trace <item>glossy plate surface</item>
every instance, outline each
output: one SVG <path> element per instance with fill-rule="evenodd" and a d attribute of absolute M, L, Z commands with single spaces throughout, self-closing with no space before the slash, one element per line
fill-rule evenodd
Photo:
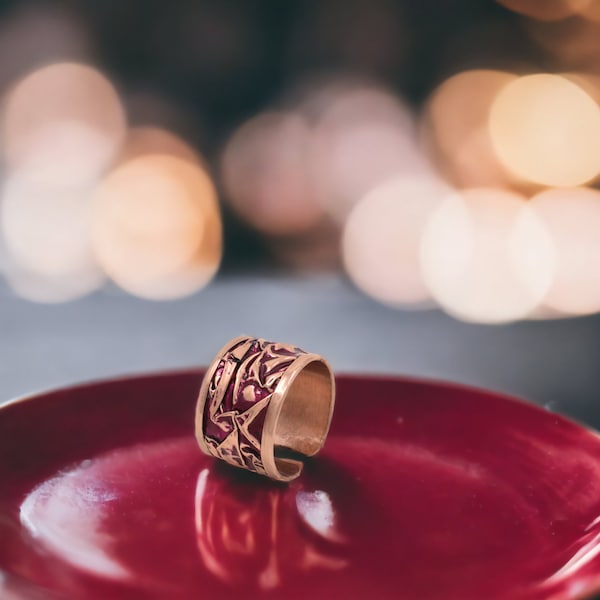
<path fill-rule="evenodd" d="M 303 598 L 444 599 L 561 599 L 591 596 L 600 586 L 600 438 L 594 433 L 538 408 L 485 392 L 452 386 L 384 378 L 340 377 L 332 431 L 321 455 L 307 463 L 304 474 L 287 487 L 221 465 L 199 453 L 193 435 L 194 406 L 201 373 L 188 372 L 110 381 L 58 391 L 19 401 L 0 409 L 0 599 L 94 599 Z"/>

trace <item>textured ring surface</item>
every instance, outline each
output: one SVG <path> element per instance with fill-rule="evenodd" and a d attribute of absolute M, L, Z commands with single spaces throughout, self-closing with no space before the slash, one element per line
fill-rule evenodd
<path fill-rule="evenodd" d="M 300 457 L 315 455 L 324 444 L 330 425 L 334 406 L 335 386 L 332 370 L 324 358 L 316 354 L 310 354 L 294 346 L 243 336 L 230 341 L 219 353 L 207 371 L 201 386 L 196 413 L 196 436 L 200 447 L 206 453 L 221 459 L 232 465 L 282 481 L 289 481 L 299 475 L 303 465 Z"/>

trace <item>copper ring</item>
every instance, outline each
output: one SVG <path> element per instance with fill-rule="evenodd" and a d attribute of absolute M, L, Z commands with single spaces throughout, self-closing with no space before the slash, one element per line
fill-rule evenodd
<path fill-rule="evenodd" d="M 315 455 L 323 447 L 331 422 L 335 398 L 335 383 L 332 369 L 323 357 L 306 352 L 296 347 L 245 336 L 230 341 L 219 353 L 207 371 L 202 383 L 197 404 L 195 425 L 198 444 L 205 453 L 223 460 L 232 465 L 281 481 L 289 481 L 299 476 L 303 467 L 302 458 Z"/>

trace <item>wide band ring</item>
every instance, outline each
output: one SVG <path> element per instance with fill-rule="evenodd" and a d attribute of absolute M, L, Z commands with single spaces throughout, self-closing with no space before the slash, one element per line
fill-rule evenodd
<path fill-rule="evenodd" d="M 233 339 L 221 350 L 207 371 L 202 383 L 196 409 L 196 436 L 199 446 L 205 453 L 221 459 L 234 466 L 267 476 L 277 481 L 290 481 L 301 473 L 303 465 L 301 458 L 315 455 L 323 447 L 331 422 L 335 398 L 335 383 L 332 369 L 323 357 L 306 352 L 296 347 L 255 338 L 244 336 Z"/>

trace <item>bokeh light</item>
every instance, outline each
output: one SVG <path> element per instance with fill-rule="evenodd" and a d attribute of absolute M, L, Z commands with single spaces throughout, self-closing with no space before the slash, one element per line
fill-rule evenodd
<path fill-rule="evenodd" d="M 33 302 L 53 304 L 76 300 L 93 292 L 101 287 L 105 281 L 104 273 L 98 268 L 49 276 L 36 271 L 29 270 L 13 262 L 8 262 L 5 266 L 3 275 L 10 287 L 16 295 Z"/>
<path fill-rule="evenodd" d="M 488 123 L 491 106 L 500 90 L 509 83 L 516 79 L 516 75 L 504 71 L 484 70 L 469 70 L 457 74 L 444 81 L 432 94 L 426 104 L 424 112 L 424 136 L 436 163 L 449 180 L 461 187 L 497 186 L 503 185 L 510 180 L 510 175 L 498 159 L 489 132 Z"/>
<path fill-rule="evenodd" d="M 379 186 L 367 194 L 352 211 L 345 226 L 343 237 L 343 258 L 347 272 L 356 285 L 369 295 L 385 303 L 402 306 L 417 305 L 426 301 L 431 297 L 422 278 L 419 257 L 419 250 L 422 233 L 431 214 L 448 192 L 447 188 L 432 178 L 397 178 Z"/>
<path fill-rule="evenodd" d="M 588 20 L 596 23 L 600 23 L 600 3 L 595 0 L 589 0 L 588 3 L 579 9 L 579 15 Z"/>
<path fill-rule="evenodd" d="M 494 147 L 503 163 L 520 177 L 538 184 L 563 187 L 580 185 L 595 178 L 600 170 L 600 109 L 596 103 L 583 89 L 567 79 L 556 75 L 537 74 L 522 77 L 510 83 L 501 90 L 493 104 L 490 116 L 490 131 Z"/>
<path fill-rule="evenodd" d="M 525 317 L 540 304 L 551 284 L 554 270 L 554 253 L 550 237 L 522 196 L 513 192 L 490 188 L 473 188 L 454 195 L 444 201 L 434 213 L 424 231 L 420 253 L 424 279 L 435 299 L 450 313 L 463 320 L 487 323 L 497 323 L 510 321 Z"/>
<path fill-rule="evenodd" d="M 342 222 L 359 200 L 373 188 L 399 175 L 416 175 L 427 170 L 427 164 L 417 145 L 414 119 L 409 109 L 397 98 L 385 90 L 376 87 L 356 86 L 321 95 L 321 105 L 312 140 L 311 171 L 318 189 L 320 201 L 330 215 Z"/>
<path fill-rule="evenodd" d="M 244 124 L 233 134 L 224 151 L 222 159 L 222 175 L 229 202 L 238 215 L 257 229 L 267 234 L 279 236 L 308 232 L 322 220 L 323 212 L 317 201 L 314 186 L 309 173 L 308 153 L 310 149 L 311 132 L 307 122 L 301 115 L 291 112 L 269 112 L 258 115 Z"/>
<path fill-rule="evenodd" d="M 579 71 L 572 71 L 560 73 L 560 75 L 575 84 L 583 90 L 598 104 L 600 104 L 600 75 Z"/>
<path fill-rule="evenodd" d="M 105 277 L 94 259 L 90 240 L 92 187 L 76 187 L 56 183 L 50 184 L 44 179 L 36 178 L 35 173 L 17 171 L 9 175 L 4 183 L 0 205 L 0 230 L 3 236 L 5 263 L 4 272 L 9 284 L 18 295 L 37 302 L 60 302 L 75 299 L 93 291 L 102 285 Z"/>
<path fill-rule="evenodd" d="M 117 154 L 125 132 L 125 115 L 116 91 L 108 79 L 97 70 L 89 66 L 73 63 L 55 63 L 36 70 L 17 82 L 6 97 L 2 114 L 2 134 L 0 141 L 5 160 L 11 168 L 30 169 L 50 180 L 76 182 L 90 181 L 99 176 L 110 164 Z"/>
<path fill-rule="evenodd" d="M 192 163 L 201 163 L 203 162 L 200 156 L 191 145 L 175 134 L 168 130 L 161 127 L 148 125 L 129 128 L 119 159 L 120 162 L 126 162 L 132 159 L 147 155 L 157 154 L 174 156 Z"/>
<path fill-rule="evenodd" d="M 184 296 L 197 291 L 211 279 L 218 269 L 222 250 L 222 229 L 214 186 L 206 171 L 198 165 L 172 156 L 162 155 L 148 155 L 126 162 L 109 175 L 101 184 L 96 194 L 93 228 L 93 242 L 97 259 L 105 271 L 119 286 L 136 295 L 151 299 L 166 299 Z"/>
<path fill-rule="evenodd" d="M 544 304 L 563 313 L 576 314 L 592 313 L 600 310 L 600 191 L 584 188 L 554 189 L 541 192 L 531 200 L 531 206 L 548 231 L 556 249 L 557 265 L 552 285 L 544 300 Z"/>
<path fill-rule="evenodd" d="M 585 10 L 595 0 L 498 0 L 499 3 L 509 9 L 531 18 L 544 21 L 554 21 L 561 20 L 579 13 Z"/>
<path fill-rule="evenodd" d="M 85 187 L 77 188 L 61 185 L 51 185 L 28 173 L 17 172 L 11 175 L 5 182 L 0 205 L 0 224 L 7 248 L 14 259 L 20 266 L 33 272 L 48 276 L 66 276 L 70 273 L 96 268 L 90 241 L 91 209 L 91 198 L 93 190 Z"/>

